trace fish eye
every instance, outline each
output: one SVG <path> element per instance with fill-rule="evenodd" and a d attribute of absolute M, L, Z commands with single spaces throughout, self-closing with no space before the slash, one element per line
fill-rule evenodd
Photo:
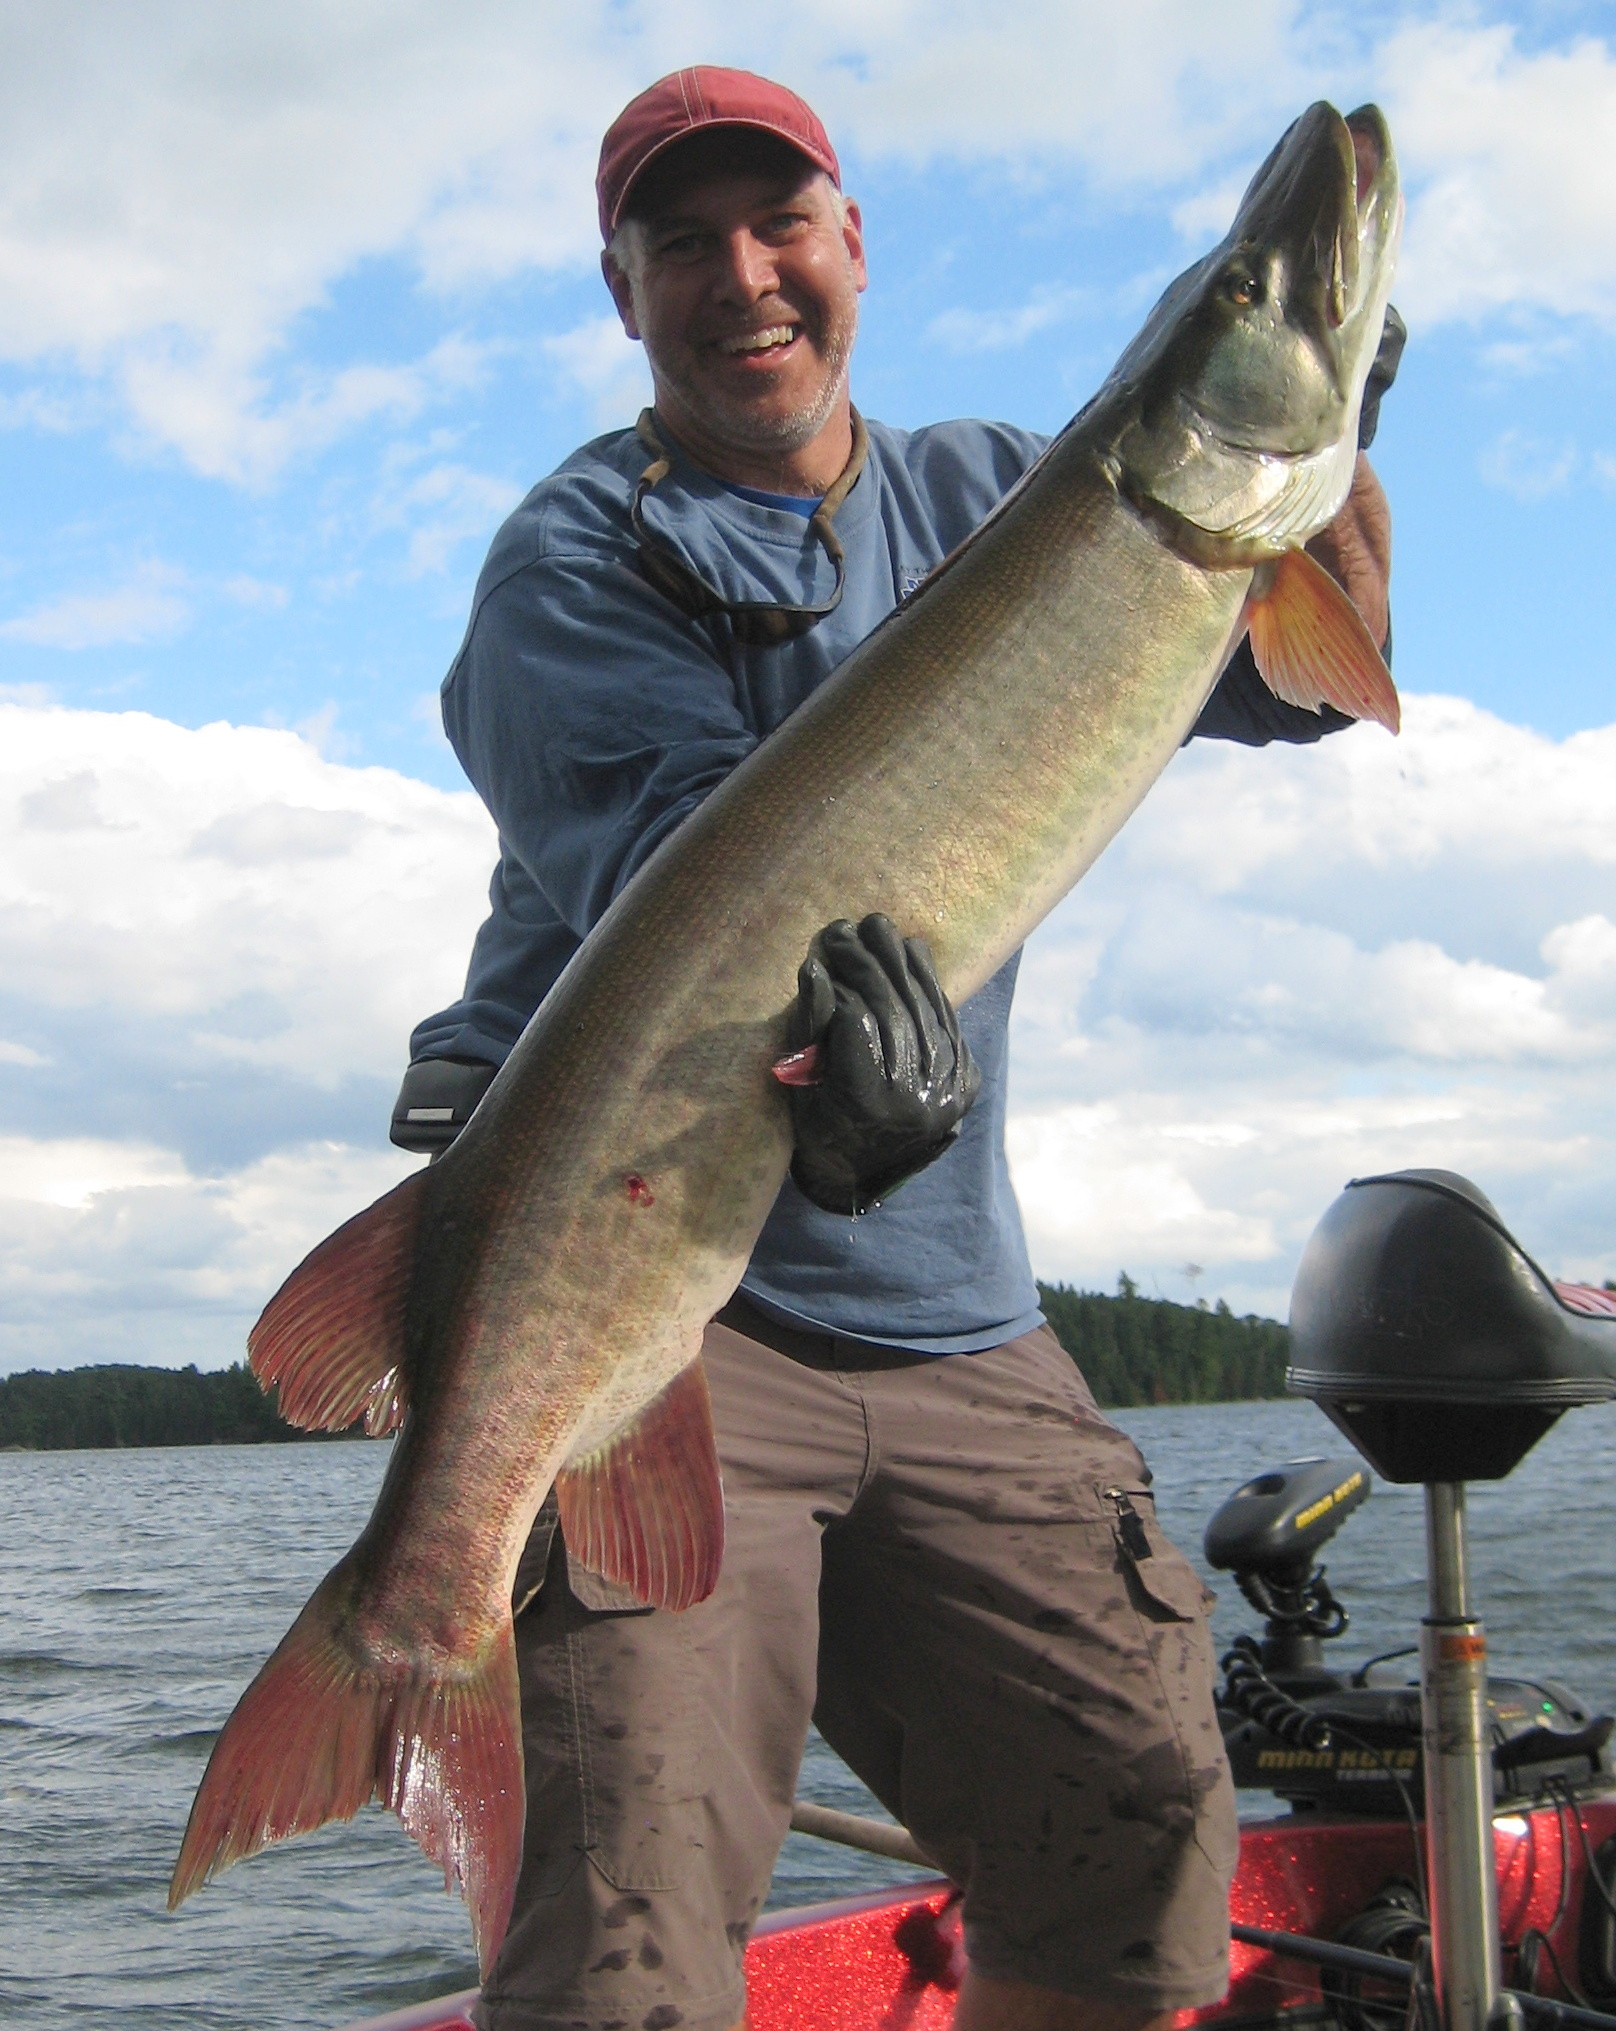
<path fill-rule="evenodd" d="M 1261 279 L 1248 269 L 1240 268 L 1231 272 L 1224 280 L 1224 293 L 1230 302 L 1242 308 L 1250 307 L 1262 301 L 1265 293 Z"/>

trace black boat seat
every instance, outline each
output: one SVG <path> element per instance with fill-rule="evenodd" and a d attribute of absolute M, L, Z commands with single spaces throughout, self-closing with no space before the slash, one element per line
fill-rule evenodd
<path fill-rule="evenodd" d="M 1480 1189 L 1456 1173 L 1422 1169 L 1354 1180 L 1327 1211 L 1305 1248 L 1292 1292 L 1290 1389 L 1314 1399 L 1388 1480 L 1489 1480 L 1506 1474 L 1566 1409 L 1616 1398 L 1616 1292 L 1553 1282 L 1516 1241 Z"/>

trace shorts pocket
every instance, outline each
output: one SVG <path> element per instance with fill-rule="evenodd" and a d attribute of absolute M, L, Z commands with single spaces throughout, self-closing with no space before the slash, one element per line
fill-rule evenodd
<path fill-rule="evenodd" d="M 587 1851 L 605 1879 L 621 1891 L 670 1891 L 679 1887 L 706 1840 L 705 1723 L 691 1648 L 682 1617 L 661 1611 L 601 1614 L 592 1627 L 584 1676 L 584 1731 Z"/>
<path fill-rule="evenodd" d="M 1135 1608 L 1150 1619 L 1189 1622 L 1203 1619 L 1209 1604 L 1208 1593 L 1186 1559 L 1167 1538 L 1156 1521 L 1154 1499 L 1149 1490 L 1112 1486 L 1101 1489 L 1101 1498 L 1110 1514 L 1113 1537 Z"/>

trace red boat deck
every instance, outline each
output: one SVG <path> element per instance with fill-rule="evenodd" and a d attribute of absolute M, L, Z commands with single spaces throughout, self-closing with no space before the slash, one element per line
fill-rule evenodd
<path fill-rule="evenodd" d="M 760 1922 L 747 1951 L 749 2031 L 947 2031 L 963 1961 L 953 1891 L 940 1881 L 775 1915 Z M 1289 1816 L 1244 1827 L 1240 1867 L 1230 1899 L 1235 1923 L 1331 1939 L 1391 1877 L 1419 1874 L 1410 1831 L 1403 1822 L 1330 1820 Z M 1546 1934 L 1563 1968 L 1576 1968 L 1585 1865 L 1573 1817 L 1543 1810 L 1495 1820 L 1506 1981 L 1512 1976 L 1509 1948 L 1530 1928 Z M 1180 2027 L 1313 2014 L 1325 2003 L 1316 1968 L 1235 1943 L 1230 1991 L 1220 2003 L 1180 2014 Z M 469 2031 L 471 1991 L 352 2026 L 352 2031 Z M 1616 1797 L 1583 1802 L 1581 1816 L 1594 1849 L 1616 1831 Z"/>

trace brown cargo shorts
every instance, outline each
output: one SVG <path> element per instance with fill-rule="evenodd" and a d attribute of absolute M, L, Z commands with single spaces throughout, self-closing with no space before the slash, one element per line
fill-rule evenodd
<path fill-rule="evenodd" d="M 1232 1791 L 1212 1703 L 1212 1656 L 1201 1583 L 1157 1527 L 1147 1472 L 1133 1443 L 1102 1419 L 1077 1369 L 1046 1327 L 986 1352 L 936 1357 L 780 1328 L 738 1299 L 709 1328 L 704 1349 L 724 1478 L 728 1540 L 713 1597 L 682 1614 L 643 1610 L 568 1560 L 550 1510 L 540 1516 L 517 1585 L 528 1796 L 524 1861 L 511 1927 L 477 2013 L 489 2031 L 727 2031 L 743 2014 L 742 1955 L 785 1833 L 809 1721 L 962 1889 L 966 1951 L 983 1974 L 1154 2011 L 1217 2000 L 1227 1982 L 1227 1891 L 1237 1847 Z"/>

